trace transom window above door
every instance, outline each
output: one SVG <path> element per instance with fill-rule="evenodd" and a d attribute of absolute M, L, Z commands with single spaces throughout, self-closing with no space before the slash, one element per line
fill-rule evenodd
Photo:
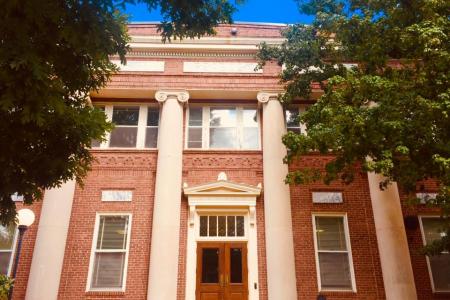
<path fill-rule="evenodd" d="M 200 220 L 199 233 L 200 237 L 245 237 L 245 229 L 244 216 L 234 215 L 201 215 Z"/>
<path fill-rule="evenodd" d="M 136 104 L 128 104 L 126 105 L 99 105 L 98 108 L 104 111 L 108 119 L 113 122 L 115 126 L 111 133 L 108 134 L 106 141 L 101 143 L 96 140 L 92 141 L 92 148 L 136 148 L 140 149 L 145 148 L 157 148 L 159 120 L 159 107 L 157 106 L 142 105 Z"/>
<path fill-rule="evenodd" d="M 229 149 L 252 150 L 260 149 L 259 124 L 258 110 L 254 107 L 232 106 L 190 106 L 187 121 L 187 148 L 210 149 Z"/>

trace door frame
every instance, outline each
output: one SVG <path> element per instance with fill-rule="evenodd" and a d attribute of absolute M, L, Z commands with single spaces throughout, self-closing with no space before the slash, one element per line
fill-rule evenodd
<path fill-rule="evenodd" d="M 249 206 L 246 208 L 239 207 L 233 208 L 217 208 L 213 207 L 209 208 L 204 207 L 190 206 L 190 212 L 193 219 L 188 225 L 188 230 L 186 258 L 186 281 L 185 300 L 196 300 L 196 292 L 197 274 L 196 270 L 197 266 L 197 242 L 247 242 L 247 270 L 248 277 L 247 279 L 249 292 L 248 297 L 249 300 L 259 300 L 258 260 L 257 245 L 257 236 L 256 213 L 255 206 Z M 200 215 L 210 214 L 243 215 L 245 226 L 245 237 L 206 237 L 199 237 L 199 225 Z"/>

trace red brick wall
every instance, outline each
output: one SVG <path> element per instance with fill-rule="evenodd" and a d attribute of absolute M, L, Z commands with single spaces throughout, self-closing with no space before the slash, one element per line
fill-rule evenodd
<path fill-rule="evenodd" d="M 138 151 L 134 150 L 120 151 L 103 151 L 93 151 L 97 161 L 85 180 L 85 187 L 76 186 L 68 238 L 59 293 L 59 299 L 69 300 L 74 299 L 128 299 L 133 300 L 146 299 L 150 248 L 156 162 L 157 155 L 155 151 Z M 131 238 L 126 285 L 125 293 L 85 292 L 86 288 L 96 212 L 132 212 Z M 131 202 L 101 202 L 101 189 L 124 189 L 133 191 L 133 198 Z"/>
<path fill-rule="evenodd" d="M 406 228 L 406 232 L 408 241 L 416 288 L 419 299 L 431 299 L 435 300 L 442 299 L 450 299 L 450 293 L 432 293 L 431 281 L 426 259 L 424 255 L 420 254 L 419 250 L 423 247 L 423 241 L 419 223 L 418 226 L 414 228 Z M 426 207 L 427 206 L 422 204 L 416 205 L 412 205 L 408 204 L 408 196 L 405 192 L 400 191 L 403 206 L 402 207 L 404 216 L 415 217 L 431 215 L 433 216 L 441 214 L 440 213 L 439 209 Z M 432 181 L 428 181 L 418 185 L 418 190 L 425 192 L 438 192 L 438 185 Z"/>
<path fill-rule="evenodd" d="M 230 181 L 252 185 L 256 185 L 263 182 L 262 165 L 262 151 L 200 151 L 186 150 L 183 156 L 183 181 L 192 186 L 216 181 L 218 174 L 222 171 L 226 173 Z M 264 222 L 264 210 L 262 197 L 257 199 L 256 211 L 257 217 L 258 245 L 259 279 L 259 292 L 261 300 L 267 300 L 266 264 L 265 249 Z M 185 263 L 187 231 L 187 200 L 183 199 L 182 205 L 181 220 L 180 253 L 180 262 L 178 288 L 178 300 L 184 299 L 185 293 Z"/>
<path fill-rule="evenodd" d="M 346 213 L 347 215 L 355 276 L 357 292 L 322 292 L 329 299 L 384 299 L 385 297 L 375 231 L 368 184 L 366 174 L 362 173 L 357 176 L 352 184 L 346 185 L 336 181 L 330 185 L 326 185 L 321 182 L 296 186 L 291 186 L 292 212 L 296 270 L 298 295 L 299 299 L 315 299 L 319 293 L 318 288 L 313 236 L 312 213 Z M 312 191 L 341 191 L 343 195 L 343 203 L 337 204 L 312 204 Z M 304 158 L 293 168 L 310 167 L 323 167 L 330 158 L 324 156 L 312 155 Z"/>

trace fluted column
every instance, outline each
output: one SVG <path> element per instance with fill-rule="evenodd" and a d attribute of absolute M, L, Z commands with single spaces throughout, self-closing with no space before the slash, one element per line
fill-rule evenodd
<path fill-rule="evenodd" d="M 52 300 L 57 299 L 61 274 L 70 219 L 75 187 L 75 180 L 70 180 L 58 188 L 51 189 L 45 191 L 39 222 L 29 275 L 25 299 L 30 300 L 39 300 L 43 299 Z"/>
<path fill-rule="evenodd" d="M 183 127 L 183 103 L 188 102 L 189 94 L 185 91 L 158 91 L 155 96 L 156 100 L 162 104 L 158 144 L 158 154 L 153 215 L 149 278 L 147 299 L 152 300 L 160 299 L 169 300 L 175 300 L 177 295 L 178 262 L 179 254 L 180 200 L 181 202 L 182 178 Z"/>
<path fill-rule="evenodd" d="M 263 104 L 263 159 L 265 227 L 267 269 L 268 295 L 269 300 L 297 300 L 297 295 L 295 269 L 294 247 L 293 241 L 290 194 L 289 186 L 283 182 L 288 172 L 288 166 L 282 162 L 286 154 L 286 149 L 282 142 L 282 137 L 286 132 L 283 108 L 277 97 L 277 93 L 260 92 L 257 96 L 258 101 Z"/>
<path fill-rule="evenodd" d="M 417 299 L 416 291 L 409 251 L 398 190 L 396 183 L 393 183 L 383 190 L 381 190 L 379 184 L 384 180 L 383 176 L 372 172 L 368 174 L 368 179 L 376 231 L 379 252 L 386 297 L 387 300 L 392 300 L 405 299 L 412 300 Z"/>

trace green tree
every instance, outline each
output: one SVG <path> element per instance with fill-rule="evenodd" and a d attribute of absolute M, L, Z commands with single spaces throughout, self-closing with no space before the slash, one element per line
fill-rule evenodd
<path fill-rule="evenodd" d="M 311 26 L 299 25 L 289 26 L 284 33 L 286 40 L 280 47 L 273 47 L 263 44 L 258 55 L 262 65 L 269 60 L 276 60 L 285 67 L 280 76 L 286 90 L 281 100 L 287 104 L 296 98 L 308 99 L 311 95 L 311 83 L 319 83 L 324 93 L 300 118 L 308 129 L 308 135 L 289 133 L 282 139 L 288 150 L 286 163 L 314 151 L 334 154 L 334 159 L 326 165 L 325 171 L 314 169 L 303 169 L 290 172 L 286 182 L 300 184 L 321 178 L 327 183 L 339 179 L 349 184 L 360 169 L 377 172 L 386 176 L 387 180 L 381 184 L 380 189 L 395 180 L 412 199 L 423 180 L 432 179 L 439 183 L 440 188 L 437 198 L 428 200 L 428 205 L 441 207 L 446 237 L 425 249 L 428 254 L 436 254 L 445 249 L 450 250 L 450 88 L 449 84 L 450 62 L 450 2 L 445 0 L 428 1 L 424 0 L 378 0 L 360 1 L 309 0 L 299 2 L 300 11 L 316 16 Z"/>
<path fill-rule="evenodd" d="M 1 140 L 0 155 L 0 221 L 6 223 L 15 219 L 16 211 L 10 196 L 16 192 L 23 195 L 25 204 L 41 199 L 44 189 L 55 187 L 74 177 L 81 184 L 93 158 L 89 151 L 92 139 L 103 139 L 106 131 L 111 130 L 112 126 L 106 119 L 104 113 L 90 106 L 87 100 L 89 92 L 103 88 L 117 68 L 109 60 L 110 55 L 118 55 L 124 64 L 128 38 L 126 24 L 127 18 L 120 11 L 125 4 L 146 3 L 150 9 L 160 8 L 164 21 L 158 26 L 163 39 L 193 37 L 214 34 L 213 27 L 221 23 L 230 23 L 234 6 L 225 0 L 194 0 L 186 1 L 164 0 L 126 0 L 122 1 L 108 0 L 31 0 L 27 1 L 10 0 L 2 2 L 0 13 L 0 133 Z"/>

